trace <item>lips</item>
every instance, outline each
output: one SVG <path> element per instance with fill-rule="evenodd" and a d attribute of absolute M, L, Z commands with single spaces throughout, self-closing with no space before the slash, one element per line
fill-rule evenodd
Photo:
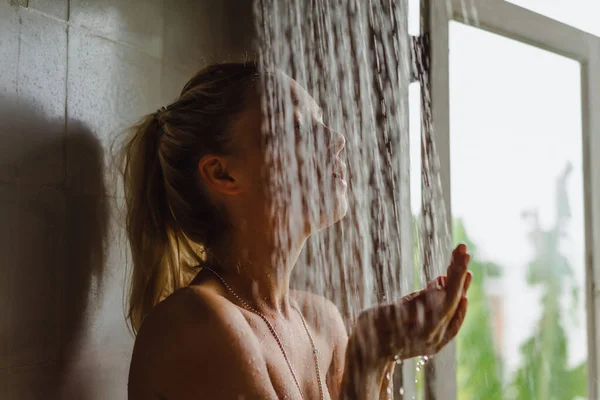
<path fill-rule="evenodd" d="M 344 180 L 345 176 L 346 176 L 346 170 L 347 168 L 345 163 L 339 159 L 336 159 L 336 162 L 334 166 L 333 177 L 336 178 Z"/>

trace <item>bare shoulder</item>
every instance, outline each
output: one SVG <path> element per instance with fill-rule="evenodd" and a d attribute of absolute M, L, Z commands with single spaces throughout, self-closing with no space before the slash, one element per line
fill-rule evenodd
<path fill-rule="evenodd" d="M 197 290 L 187 287 L 176 292 L 153 308 L 144 320 L 136 339 L 136 346 L 140 346 L 157 341 L 163 343 L 165 339 L 174 339 L 183 340 L 193 337 L 199 339 L 207 339 L 214 335 L 220 336 L 225 333 L 229 335 L 235 335 L 238 330 L 243 328 L 243 318 L 233 305 L 223 297 L 204 288 Z"/>
<path fill-rule="evenodd" d="M 259 343 L 254 335 L 250 334 L 247 321 L 237 307 L 211 289 L 199 287 L 181 289 L 159 304 L 146 317 L 136 338 L 130 369 L 128 389 L 130 400 L 165 398 L 172 400 L 194 397 L 211 398 L 236 398 L 239 393 L 250 393 L 259 398 L 276 398 L 269 380 L 255 379 L 255 374 L 267 374 L 266 367 L 259 362 L 250 367 L 247 360 L 251 359 L 260 360 L 261 354 Z"/>

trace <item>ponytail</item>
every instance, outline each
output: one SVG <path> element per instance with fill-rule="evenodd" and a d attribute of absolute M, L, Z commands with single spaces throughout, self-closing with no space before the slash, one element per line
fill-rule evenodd
<path fill-rule="evenodd" d="M 134 332 L 137 332 L 144 317 L 153 306 L 159 302 L 166 293 L 171 292 L 181 286 L 184 279 L 182 272 L 174 270 L 171 240 L 170 212 L 166 195 L 163 174 L 158 154 L 161 132 L 161 128 L 156 115 L 149 115 L 132 128 L 132 133 L 122 150 L 122 170 L 127 210 L 125 224 L 131 252 L 132 270 L 127 317 Z M 173 287 L 169 288 L 169 281 Z"/>
<path fill-rule="evenodd" d="M 147 116 L 132 129 L 120 152 L 120 166 L 123 179 L 126 208 L 126 229 L 131 251 L 132 266 L 127 318 L 134 333 L 138 331 L 145 316 L 156 304 L 177 290 L 189 284 L 213 243 L 222 237 L 228 225 L 226 216 L 206 198 L 198 182 L 197 163 L 204 154 L 225 154 L 230 120 L 243 109 L 247 91 L 259 77 L 255 64 L 221 64 L 208 67 L 198 73 L 185 87 L 179 99 L 168 107 Z"/>

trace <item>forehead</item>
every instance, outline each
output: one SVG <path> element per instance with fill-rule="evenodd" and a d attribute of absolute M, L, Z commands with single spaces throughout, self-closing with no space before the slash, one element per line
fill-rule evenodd
<path fill-rule="evenodd" d="M 290 98 L 294 106 L 305 107 L 318 107 L 315 101 L 308 93 L 299 83 L 292 79 L 288 77 L 288 82 L 290 94 Z"/>
<path fill-rule="evenodd" d="M 303 112 L 314 113 L 321 119 L 323 115 L 323 111 L 312 97 L 302 85 L 284 73 L 279 71 L 277 74 L 271 76 L 271 78 L 276 80 L 275 87 L 279 86 L 278 95 L 279 97 L 272 103 L 269 101 L 273 108 L 269 107 L 268 113 L 273 116 L 280 113 L 291 110 L 292 112 L 299 111 Z"/>
<path fill-rule="evenodd" d="M 276 102 L 275 114 L 281 113 L 291 105 L 293 112 L 297 110 L 303 112 L 315 113 L 321 119 L 323 115 L 323 110 L 303 87 L 298 82 L 281 73 L 278 77 L 281 83 L 287 85 L 286 90 L 284 93 L 285 98 L 283 102 L 279 101 Z M 258 90 L 249 94 L 244 110 L 236 119 L 234 125 L 260 129 L 261 121 L 265 118 L 264 111 L 262 107 L 262 91 Z"/>
<path fill-rule="evenodd" d="M 288 79 L 290 87 L 290 97 L 292 105 L 296 108 L 301 108 L 299 109 L 310 111 L 322 116 L 323 111 L 316 102 L 313 98 L 299 83 L 289 77 Z"/>
<path fill-rule="evenodd" d="M 281 72 L 277 77 L 279 84 L 285 85 L 284 101 L 277 101 L 273 115 L 269 111 L 266 115 L 263 106 L 263 97 L 264 93 L 261 88 L 249 94 L 247 100 L 245 108 L 232 123 L 232 138 L 235 143 L 233 151 L 243 151 L 258 146 L 262 143 L 261 138 L 261 133 L 265 119 L 278 118 L 274 116 L 283 112 L 284 108 L 289 110 L 291 105 L 292 113 L 299 112 L 303 114 L 313 114 L 318 119 L 322 121 L 323 117 L 323 111 L 309 93 L 296 81 Z"/>

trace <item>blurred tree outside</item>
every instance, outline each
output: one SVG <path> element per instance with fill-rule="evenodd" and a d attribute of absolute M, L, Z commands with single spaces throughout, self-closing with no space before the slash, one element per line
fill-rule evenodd
<path fill-rule="evenodd" d="M 474 275 L 468 295 L 469 302 L 467 316 L 456 340 L 458 400 L 502 399 L 519 400 L 574 400 L 587 397 L 587 365 L 585 361 L 573 367 L 568 364 L 568 340 L 561 315 L 574 315 L 571 311 L 577 308 L 579 303 L 579 291 L 572 268 L 560 249 L 561 240 L 566 237 L 566 226 L 571 216 L 566 185 L 572 167 L 568 164 L 556 183 L 556 221 L 551 229 L 545 230 L 541 227 L 537 210 L 523 213 L 523 218 L 531 220 L 532 230 L 529 236 L 534 250 L 534 259 L 527 265 L 527 284 L 542 288 L 541 307 L 541 316 L 532 336 L 520 345 L 521 362 L 515 373 L 510 375 L 508 384 L 503 383 L 504 374 L 501 347 L 496 345 L 503 327 L 494 327 L 493 320 L 499 310 L 492 310 L 492 298 L 488 290 L 489 283 L 502 276 L 502 268 L 494 263 L 486 262 L 478 258 L 476 245 L 468 235 L 462 221 L 458 219 L 453 220 L 453 239 L 455 244 L 466 243 L 473 258 L 469 267 Z M 419 218 L 415 217 L 414 245 L 415 265 L 415 289 L 420 289 L 422 276 L 419 240 Z M 417 371 L 417 399 L 423 399 L 423 371 Z M 572 310 L 567 310 L 561 303 L 561 295 L 570 289 Z"/>
<path fill-rule="evenodd" d="M 501 268 L 495 264 L 483 262 L 478 259 L 476 247 L 465 231 L 464 226 L 461 220 L 455 220 L 453 224 L 453 237 L 456 244 L 463 243 L 467 244 L 469 251 L 473 256 L 469 267 L 473 274 L 472 280 L 468 295 L 468 312 L 460 332 L 456 339 L 457 351 L 457 362 L 458 400 L 487 400 L 502 399 L 501 362 L 496 353 L 492 328 L 492 316 L 489 299 L 485 291 L 486 279 L 501 276 Z M 419 222 L 415 216 L 415 242 L 414 246 L 415 264 L 415 288 L 420 289 L 422 274 L 420 269 Z M 422 369 L 416 373 L 417 400 L 424 399 L 423 390 L 424 373 Z"/>
<path fill-rule="evenodd" d="M 494 345 L 494 337 L 490 299 L 486 293 L 486 281 L 492 278 L 500 277 L 502 272 L 501 268 L 495 264 L 481 261 L 477 256 L 477 248 L 468 236 L 461 220 L 455 220 L 453 224 L 453 238 L 456 244 L 463 243 L 467 245 L 472 257 L 469 267 L 473 275 L 472 281 L 467 295 L 468 301 L 468 311 L 462 327 L 456 339 L 457 375 L 458 400 L 478 400 L 482 399 L 493 400 L 503 398 L 501 360 Z"/>
<path fill-rule="evenodd" d="M 545 230 L 540 226 L 538 210 L 523 213 L 523 217 L 531 221 L 532 227 L 530 239 L 534 247 L 534 258 L 527 267 L 527 281 L 529 285 L 542 287 L 542 313 L 533 335 L 521 345 L 522 365 L 516 372 L 510 389 L 512 398 L 519 400 L 541 399 L 545 400 L 573 400 L 577 398 L 587 398 L 587 370 L 585 361 L 571 368 L 568 364 L 568 342 L 561 315 L 567 311 L 561 304 L 561 295 L 570 287 L 573 298 L 572 305 L 576 308 L 579 300 L 579 291 L 575 281 L 573 271 L 567 259 L 561 253 L 560 244 L 562 238 L 566 237 L 566 227 L 571 215 L 567 193 L 566 183 L 572 167 L 568 164 L 563 173 L 557 180 L 556 221 L 551 229 Z"/>

